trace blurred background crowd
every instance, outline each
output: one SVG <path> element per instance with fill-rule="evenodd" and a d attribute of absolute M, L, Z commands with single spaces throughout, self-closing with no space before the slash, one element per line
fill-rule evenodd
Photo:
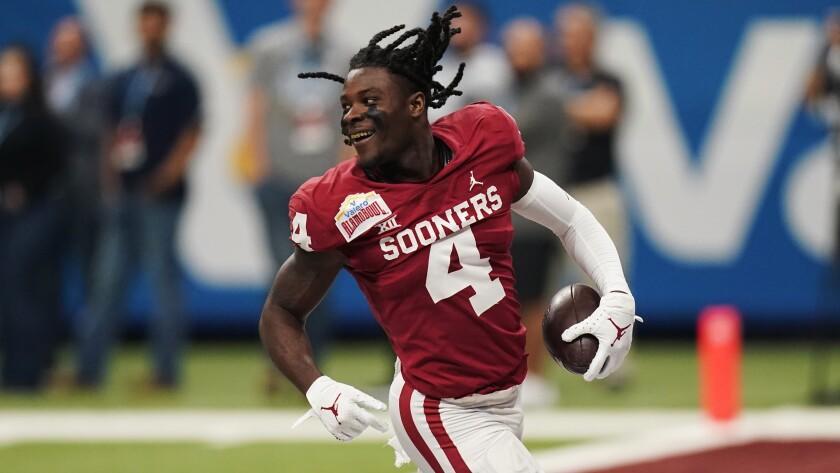
<path fill-rule="evenodd" d="M 4 23 L 0 55 L 0 371 L 3 389 L 37 391 L 53 383 L 68 383 L 81 389 L 98 389 L 107 375 L 108 355 L 124 326 L 147 333 L 150 363 L 148 388 L 175 390 L 182 379 L 181 358 L 191 334 L 255 336 L 259 305 L 273 273 L 290 254 L 287 201 L 300 184 L 353 154 L 339 136 L 338 88 L 328 81 L 298 81 L 296 73 L 311 70 L 343 71 L 364 37 L 393 23 L 424 22 L 436 2 L 382 15 L 351 38 L 346 34 L 355 24 L 337 13 L 331 0 L 279 0 L 229 15 L 255 27 L 235 29 L 239 44 L 227 50 L 203 33 L 186 29 L 187 18 L 212 25 L 219 18 L 197 15 L 195 2 L 133 2 L 114 18 L 54 15 L 47 39 L 13 35 L 17 28 Z M 467 64 L 460 97 L 432 113 L 435 119 L 475 100 L 489 100 L 506 108 L 518 121 L 533 166 L 566 188 L 598 217 L 618 245 L 640 307 L 654 333 L 689 333 L 699 307 L 727 301 L 744 309 L 748 321 L 770 320 L 768 332 L 798 320 L 798 334 L 830 318 L 835 290 L 830 263 L 838 228 L 840 97 L 840 15 L 829 11 L 821 34 L 816 22 L 787 25 L 794 39 L 777 53 L 797 56 L 797 63 L 771 62 L 768 67 L 794 69 L 794 79 L 765 74 L 728 94 L 758 93 L 741 100 L 727 95 L 719 109 L 747 122 L 707 125 L 711 111 L 682 112 L 662 127 L 656 116 L 673 112 L 655 93 L 672 89 L 690 109 L 700 107 L 690 96 L 718 96 L 708 83 L 726 81 L 724 72 L 712 72 L 708 81 L 694 76 L 695 90 L 671 83 L 664 87 L 637 40 L 645 38 L 628 22 L 615 21 L 607 39 L 608 10 L 590 4 L 545 2 L 518 11 L 501 1 L 456 1 L 462 14 L 440 76 L 453 75 L 461 61 Z M 566 258 L 551 232 L 515 217 L 516 237 L 512 248 L 523 317 L 529 329 L 530 373 L 525 393 L 535 403 L 553 403 L 556 388 L 541 377 L 545 369 L 539 323 L 548 299 L 561 285 L 585 279 Z M 763 217 L 763 190 L 776 150 L 751 151 L 752 142 L 779 141 L 796 126 L 797 156 L 827 137 L 830 145 L 800 187 L 810 188 L 778 204 L 784 216 Z M 353 313 L 367 313 L 354 285 L 343 277 L 306 326 L 320 358 L 335 337 L 378 333 Z M 767 61 L 764 45 L 776 45 L 771 25 L 752 29 L 739 54 L 754 53 L 758 60 L 726 53 L 733 84 Z M 64 343 L 73 350 L 73 372 L 55 372 L 56 349 Z M 104 50 L 103 39 L 130 24 L 125 45 Z M 674 143 L 676 121 L 692 128 L 686 145 Z M 685 46 L 676 26 L 666 25 L 674 44 L 656 48 L 669 51 Z M 286 13 L 248 22 L 242 15 L 275 9 Z M 782 242 L 780 221 L 797 228 Z M 688 73 L 663 64 L 669 79 Z M 91 1 L 107 16 L 117 7 Z M 771 82 L 787 90 L 787 98 L 777 97 Z M 762 223 L 758 230 L 743 230 L 754 218 Z M 702 135 L 725 127 L 704 145 Z M 764 114 L 802 114 L 794 120 Z M 607 40 L 622 47 L 603 51 Z M 780 111 L 761 102 L 783 103 Z M 795 295 L 777 294 L 786 285 Z M 723 187 L 704 182 L 718 177 Z M 192 224 L 184 214 L 193 205 Z"/>

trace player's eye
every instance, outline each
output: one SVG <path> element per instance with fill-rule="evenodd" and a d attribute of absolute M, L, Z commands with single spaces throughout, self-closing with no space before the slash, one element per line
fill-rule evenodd
<path fill-rule="evenodd" d="M 376 105 L 377 101 L 377 98 L 373 97 L 367 97 L 369 98 L 365 98 L 363 102 L 366 106 L 371 106 Z"/>

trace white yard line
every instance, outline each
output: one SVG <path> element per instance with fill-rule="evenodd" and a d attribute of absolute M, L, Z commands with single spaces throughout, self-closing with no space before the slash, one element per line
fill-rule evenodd
<path fill-rule="evenodd" d="M 252 411 L 144 410 L 122 411 L 96 410 L 46 410 L 42 411 L 0 411 L 0 444 L 31 441 L 90 442 L 124 441 L 173 442 L 206 442 L 216 444 L 231 444 L 264 441 L 328 441 L 333 438 L 314 419 L 293 430 L 289 427 L 304 411 Z M 361 439 L 368 441 L 385 441 L 385 436 L 367 432 Z"/>
<path fill-rule="evenodd" d="M 525 439 L 589 440 L 584 444 L 540 452 L 535 456 L 548 473 L 562 473 L 613 466 L 763 439 L 840 439 L 840 409 L 785 408 L 772 410 L 748 411 L 736 422 L 726 425 L 709 423 L 695 410 L 578 410 L 532 411 L 526 414 Z M 315 442 L 334 441 L 314 418 L 294 430 L 289 427 L 304 412 L 297 410 L 52 410 L 0 410 L 0 445 L 27 442 L 198 442 L 224 446 L 253 442 Z M 385 443 L 389 436 L 368 430 L 356 442 Z"/>
<path fill-rule="evenodd" d="M 323 442 L 333 439 L 314 418 L 293 430 L 289 428 L 305 410 L 220 411 L 216 410 L 32 410 L 0 410 L 0 444 L 31 441 L 89 442 L 104 441 L 156 441 L 160 442 L 181 441 L 209 442 L 218 444 L 269 441 Z M 576 410 L 572 411 L 534 411 L 526 414 L 525 437 L 531 439 L 554 439 L 561 440 L 602 438 L 628 435 L 634 432 L 666 426 L 677 426 L 700 421 L 699 413 L 687 410 L 649 410 L 615 411 Z M 358 441 L 383 442 L 390 436 L 369 430 Z"/>
<path fill-rule="evenodd" d="M 259 441 L 292 441 L 317 442 L 333 440 L 316 419 L 311 419 L 292 431 L 290 427 L 305 410 L 294 410 L 24 410 L 0 410 L 0 444 L 31 441 L 91 442 L 100 441 L 189 441 L 219 443 L 243 443 Z M 573 440 L 616 437 L 631 434 L 639 430 L 665 426 L 676 426 L 699 421 L 699 415 L 693 410 L 633 410 L 629 411 L 569 410 L 533 411 L 526 414 L 525 437 L 531 439 Z M 389 436 L 371 430 L 362 435 L 357 441 L 384 442 Z"/>
<path fill-rule="evenodd" d="M 545 440 L 557 439 L 564 440 L 597 439 L 633 435 L 641 431 L 646 431 L 666 427 L 673 427 L 691 424 L 702 421 L 702 415 L 696 410 L 684 410 L 674 409 L 588 410 L 551 410 L 527 411 L 525 417 L 525 438 Z"/>

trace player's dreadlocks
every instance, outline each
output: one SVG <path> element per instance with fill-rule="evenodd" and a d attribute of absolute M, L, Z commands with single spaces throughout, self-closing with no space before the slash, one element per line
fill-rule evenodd
<path fill-rule="evenodd" d="M 437 12 L 433 13 L 428 29 L 416 28 L 403 32 L 394 42 L 383 48 L 378 43 L 397 32 L 404 29 L 406 25 L 398 25 L 380 32 L 373 36 L 368 45 L 357 52 L 350 60 L 350 69 L 365 67 L 383 67 L 394 73 L 407 78 L 423 92 L 426 97 L 428 106 L 432 108 L 441 108 L 450 96 L 461 96 L 462 92 L 455 89 L 463 77 L 464 63 L 460 63 L 456 76 L 446 87 L 432 78 L 443 67 L 437 64 L 448 47 L 451 37 L 460 32 L 460 28 L 451 28 L 452 19 L 462 16 L 454 4 L 441 15 Z M 322 78 L 344 83 L 345 79 L 338 75 L 327 72 L 308 72 L 298 74 L 299 79 Z M 417 37 L 410 45 L 400 48 L 402 44 L 412 37 Z"/>

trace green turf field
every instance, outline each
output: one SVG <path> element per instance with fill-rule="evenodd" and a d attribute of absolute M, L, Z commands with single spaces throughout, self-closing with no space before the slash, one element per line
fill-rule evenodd
<path fill-rule="evenodd" d="M 56 444 L 42 443 L 0 448 L 0 472 L 9 473 L 203 473 L 261 472 L 284 473 L 386 473 L 415 471 L 407 466 L 400 470 L 394 469 L 392 449 L 386 445 L 342 443 L 335 442 L 327 444 L 255 444 L 226 448 L 219 448 L 195 444 Z M 528 443 L 531 451 L 562 445 L 558 442 L 546 443 Z"/>
<path fill-rule="evenodd" d="M 389 447 L 367 444 L 336 444 L 258 444 L 222 449 L 196 444 L 34 444 L 9 448 L 0 448 L 0 463 L 4 472 L 31 473 L 61 472 L 66 473 L 174 473 L 189 472 L 212 473 L 247 472 L 252 473 L 265 472 L 284 473 L 301 472 L 314 473 L 343 471 L 372 473 L 396 471 L 392 466 L 393 456 Z M 354 465 L 349 470 L 346 465 Z"/>
<path fill-rule="evenodd" d="M 17 408 L 64 408 L 83 407 L 106 408 L 184 407 L 195 408 L 254 408 L 304 406 L 304 399 L 289 384 L 281 383 L 279 390 L 269 396 L 265 389 L 268 367 L 258 343 L 241 344 L 200 344 L 193 347 L 187 356 L 184 388 L 175 394 L 152 393 L 142 387 L 147 373 L 147 352 L 137 345 L 120 349 L 112 364 L 111 377 L 106 387 L 99 393 L 77 392 L 59 384 L 42 395 L 32 397 L 0 394 L 0 409 Z M 554 366 L 548 371 L 561 390 L 562 399 L 558 406 L 573 408 L 596 407 L 612 408 L 637 407 L 696 407 L 698 402 L 697 362 L 693 345 L 686 343 L 642 342 L 636 344 L 628 363 L 629 380 L 623 390 L 615 391 L 602 382 L 589 383 Z M 745 345 L 743 369 L 743 394 L 745 407 L 757 408 L 806 403 L 811 349 L 809 345 L 759 342 Z M 367 343 L 337 346 L 325 364 L 324 371 L 335 379 L 381 393 L 390 380 L 392 372 L 392 356 L 385 345 Z M 66 353 L 61 360 L 59 372 L 70 373 L 70 360 Z M 836 367 L 840 367 L 840 349 L 831 362 Z"/>
<path fill-rule="evenodd" d="M 92 473 L 153 472 L 157 473 L 272 472 L 292 473 L 351 472 L 380 473 L 394 472 L 392 451 L 384 444 L 331 442 L 327 443 L 260 443 L 222 448 L 194 443 L 27 443 L 0 447 L 0 473 Z M 267 364 L 257 343 L 241 344 L 198 344 L 190 350 L 185 366 L 186 378 L 182 391 L 172 394 L 152 393 L 142 387 L 147 371 L 145 350 L 137 344 L 119 349 L 113 362 L 111 379 L 103 391 L 98 393 L 77 392 L 59 383 L 36 397 L 0 394 L 0 410 L 85 408 L 108 409 L 179 408 L 244 409 L 305 406 L 303 398 L 285 383 L 270 396 L 265 389 Z M 630 378 L 623 390 L 616 391 L 601 383 L 588 383 L 553 366 L 549 373 L 561 390 L 562 399 L 558 407 L 570 408 L 697 407 L 697 365 L 693 345 L 686 343 L 642 342 L 636 344 L 630 363 Z M 746 343 L 743 368 L 745 406 L 755 408 L 806 403 L 810 348 L 807 344 Z M 387 346 L 371 343 L 343 345 L 336 348 L 325 364 L 325 372 L 336 378 L 376 393 L 381 391 L 391 377 L 392 363 Z M 71 361 L 66 353 L 61 360 L 59 373 L 68 373 Z M 557 446 L 559 442 L 528 444 L 533 449 Z M 832 360 L 835 367 L 840 365 L 839 352 Z"/>

